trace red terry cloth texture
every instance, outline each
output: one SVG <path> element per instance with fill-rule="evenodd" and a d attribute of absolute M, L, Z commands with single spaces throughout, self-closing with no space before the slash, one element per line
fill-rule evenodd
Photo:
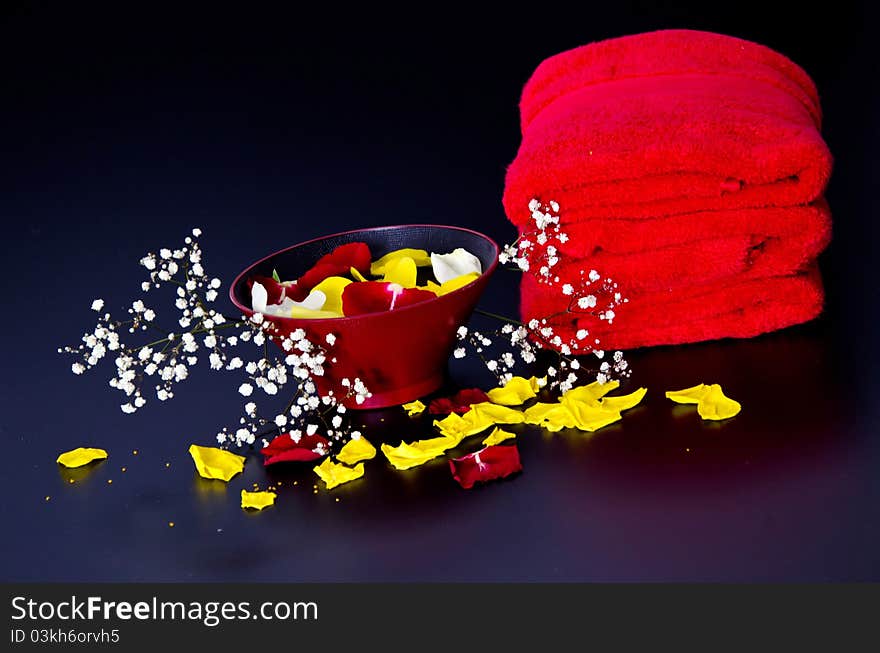
<path fill-rule="evenodd" d="M 582 327 L 590 333 L 583 341 L 600 349 L 629 349 L 654 345 L 677 344 L 728 337 L 747 338 L 810 320 L 819 315 L 823 306 L 823 286 L 816 264 L 806 271 L 786 276 L 749 279 L 733 278 L 725 282 L 715 282 L 667 292 L 658 292 L 631 296 L 629 302 L 617 309 L 617 315 L 611 324 L 592 317 L 579 317 L 576 311 L 562 314 L 566 310 L 570 298 L 543 292 L 535 278 L 527 274 L 523 276 L 521 295 L 523 314 L 548 317 L 548 323 L 565 342 L 573 339 Z"/>
<path fill-rule="evenodd" d="M 526 85 L 520 104 L 523 138 L 517 156 L 508 169 L 503 201 L 508 217 L 524 234 L 532 229 L 529 200 L 558 201 L 562 228 L 571 238 L 559 246 L 563 263 L 553 270 L 562 283 L 576 281 L 581 270 L 595 269 L 615 280 L 632 303 L 621 308 L 603 346 L 616 348 L 751 335 L 811 319 L 822 308 L 821 282 L 807 284 L 812 291 L 791 294 L 790 287 L 806 288 L 801 271 L 810 267 L 831 238 L 830 213 L 822 195 L 831 172 L 832 158 L 820 134 L 821 112 L 816 88 L 806 73 L 789 59 L 763 46 L 723 35 L 685 30 L 669 30 L 596 42 L 544 60 Z M 523 281 L 523 317 L 546 317 L 535 310 L 545 294 L 559 291 L 528 279 Z M 675 328 L 659 328 L 647 321 L 653 315 L 639 306 L 664 304 L 663 318 L 680 324 Z M 744 288 L 760 293 L 752 318 L 741 325 L 727 325 L 743 312 L 750 313 Z M 710 311 L 699 322 L 692 319 L 695 301 L 707 301 L 714 288 Z M 646 321 L 618 328 L 619 320 L 628 313 Z M 775 303 L 768 294 L 775 288 L 786 297 Z M 804 306 L 795 306 L 790 297 L 803 299 Z M 726 301 L 732 310 L 719 310 Z"/>

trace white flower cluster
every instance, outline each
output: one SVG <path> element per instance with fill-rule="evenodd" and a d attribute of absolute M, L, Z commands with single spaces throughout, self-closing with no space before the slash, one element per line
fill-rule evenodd
<path fill-rule="evenodd" d="M 288 429 L 295 438 L 321 430 L 323 435 L 337 440 L 349 435 L 344 417 L 346 410 L 341 401 L 353 398 L 358 405 L 371 396 L 361 379 L 345 380 L 346 397 L 339 399 L 330 392 L 321 396 L 314 379 L 325 376 L 326 369 L 336 358 L 328 359 L 328 348 L 335 344 L 336 336 L 327 333 L 322 343 L 313 342 L 301 328 L 282 338 L 277 337 L 274 324 L 258 312 L 251 317 L 229 318 L 209 306 L 216 299 L 222 281 L 208 276 L 203 266 L 201 249 L 197 241 L 202 232 L 195 228 L 180 249 L 164 248 L 143 257 L 139 263 L 149 271 L 149 280 L 141 284 L 141 291 L 149 292 L 166 285 L 174 288 L 178 332 L 164 329 L 157 324 L 156 313 L 139 298 L 131 303 L 126 320 L 115 320 L 110 313 L 105 313 L 103 299 L 95 299 L 90 307 L 101 315 L 95 328 L 83 335 L 80 346 L 60 348 L 59 352 L 78 356 L 71 370 L 79 375 L 95 366 L 111 351 L 115 356 L 115 375 L 108 384 L 126 395 L 123 412 L 132 414 L 145 405 L 144 386 L 152 383 L 157 400 L 164 401 L 174 398 L 174 384 L 184 381 L 202 356 L 213 371 L 244 370 L 248 379 L 237 388 L 240 394 L 249 398 L 256 389 L 269 396 L 279 395 L 287 384 L 296 384 L 297 388 L 286 407 L 271 420 L 259 417 L 255 401 L 247 401 L 244 417 L 235 430 L 224 429 L 216 435 L 219 443 L 238 446 L 255 443 L 260 428 L 270 425 L 273 433 Z M 151 331 L 156 333 L 155 340 L 137 345 L 123 342 L 120 331 L 131 333 Z M 253 360 L 245 355 L 231 355 L 227 350 L 251 342 L 260 354 Z M 277 356 L 270 357 L 269 341 L 275 337 L 281 346 Z"/>
<path fill-rule="evenodd" d="M 454 350 L 454 358 L 463 358 L 467 352 L 465 345 L 469 345 L 502 385 L 512 377 L 517 356 L 509 351 L 490 358 L 485 350 L 492 344 L 492 337 L 501 336 L 526 364 L 534 363 L 545 349 L 548 356 L 556 355 L 556 360 L 546 368 L 549 387 L 564 392 L 572 388 L 585 373 L 603 383 L 613 378 L 627 376 L 631 373 L 621 351 L 614 353 L 614 363 L 603 362 L 598 369 L 585 369 L 575 355 L 593 352 L 601 359 L 605 353 L 598 350 L 599 340 L 590 336 L 589 328 L 578 328 L 573 338 L 564 339 L 554 330 L 553 323 L 581 323 L 589 317 L 613 323 L 616 308 L 627 301 L 618 290 L 617 284 L 610 278 L 604 278 L 595 270 L 581 271 L 576 285 L 567 281 L 562 283 L 554 271 L 563 256 L 556 245 L 566 243 L 570 239 L 560 226 L 559 205 L 555 200 L 544 204 L 533 198 L 528 205 L 534 228 L 523 232 L 515 243 L 503 246 L 499 259 L 502 264 L 513 263 L 521 270 L 535 275 L 538 282 L 558 288 L 562 296 L 568 298 L 568 308 L 563 312 L 531 320 L 527 325 L 507 323 L 498 331 L 490 334 L 468 330 L 462 326 L 457 337 L 463 344 Z"/>
<path fill-rule="evenodd" d="M 236 367 L 243 366 L 249 379 L 240 385 L 238 391 L 245 397 L 251 397 L 256 389 L 270 396 L 277 395 L 290 380 L 299 385 L 284 409 L 270 418 L 261 416 L 254 401 L 248 401 L 244 406 L 244 415 L 235 429 L 225 428 L 215 435 L 219 444 L 240 446 L 254 443 L 264 436 L 288 432 L 296 443 L 305 434 L 310 436 L 319 433 L 330 440 L 343 441 L 355 436 L 346 417 L 347 409 L 342 402 L 353 397 L 357 404 L 363 403 L 371 394 L 361 379 L 342 379 L 341 384 L 346 390 L 345 396 L 340 398 L 330 389 L 321 395 L 315 379 L 325 376 L 326 366 L 335 362 L 335 357 L 328 360 L 329 350 L 336 343 L 336 335 L 326 334 L 323 344 L 310 338 L 304 329 L 297 329 L 288 335 L 278 338 L 285 357 L 269 358 L 265 340 L 274 337 L 274 324 L 256 312 L 247 324 L 253 329 L 251 337 L 245 331 L 239 336 L 239 340 L 250 340 L 262 349 L 263 357 L 243 364 L 239 358 Z"/>

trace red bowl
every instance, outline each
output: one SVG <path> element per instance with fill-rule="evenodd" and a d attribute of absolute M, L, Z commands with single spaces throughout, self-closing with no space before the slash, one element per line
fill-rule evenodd
<path fill-rule="evenodd" d="M 323 319 L 307 319 L 266 316 L 274 325 L 276 342 L 297 329 L 304 329 L 313 342 L 325 342 L 325 336 L 331 332 L 337 339 L 329 354 L 337 361 L 325 365 L 325 376 L 314 379 L 322 395 L 331 389 L 339 398 L 347 395 L 340 380 L 359 378 L 365 383 L 372 396 L 357 405 L 352 396 L 342 403 L 353 409 L 381 408 L 411 401 L 431 393 L 442 385 L 449 357 L 455 345 L 457 329 L 467 322 L 498 263 L 499 247 L 491 238 L 469 229 L 436 225 L 404 225 L 355 230 L 323 237 L 286 248 L 254 263 L 237 276 L 230 289 L 230 299 L 242 313 L 249 316 L 253 314 L 247 280 L 253 275 L 271 276 L 274 268 L 285 278 L 298 278 L 322 256 L 343 244 L 358 241 L 368 244 L 374 260 L 391 251 L 406 247 L 425 249 L 429 252 L 445 253 L 461 247 L 479 257 L 484 273 L 472 283 L 446 295 L 395 310 L 347 317 Z"/>

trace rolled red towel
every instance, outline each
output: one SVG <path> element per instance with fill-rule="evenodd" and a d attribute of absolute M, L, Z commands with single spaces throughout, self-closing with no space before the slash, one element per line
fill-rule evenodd
<path fill-rule="evenodd" d="M 523 138 L 517 156 L 508 169 L 503 201 L 508 217 L 519 226 L 529 218 L 528 201 L 534 197 L 554 201 L 580 217 L 650 217 L 699 211 L 805 204 L 820 198 L 830 175 L 832 158 L 819 132 L 821 117 L 815 87 L 805 72 L 785 57 L 765 47 L 728 36 L 685 30 L 670 30 L 620 38 L 588 45 L 550 58 L 541 65 L 526 86 L 521 103 Z"/>
<path fill-rule="evenodd" d="M 664 344 L 676 344 L 727 337 L 750 337 L 810 320 L 822 312 L 823 292 L 821 278 L 815 265 L 808 270 L 796 275 L 750 279 L 733 278 L 727 281 L 685 287 L 665 292 L 650 292 L 631 296 L 628 303 L 620 307 L 612 323 L 574 312 L 568 312 L 569 299 L 558 293 L 550 293 L 529 274 L 524 275 L 521 290 L 522 311 L 524 319 L 545 318 L 565 342 L 577 336 L 579 330 L 584 329 L 590 333 L 583 340 L 585 344 L 602 349 L 625 349 Z"/>

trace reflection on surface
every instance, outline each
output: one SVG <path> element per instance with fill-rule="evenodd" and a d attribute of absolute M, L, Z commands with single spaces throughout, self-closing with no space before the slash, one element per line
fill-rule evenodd
<path fill-rule="evenodd" d="M 73 468 L 69 468 L 62 465 L 57 465 L 60 478 L 65 484 L 74 485 L 88 481 L 94 472 L 106 462 L 106 459 L 100 459 L 89 463 L 80 467 Z"/>

